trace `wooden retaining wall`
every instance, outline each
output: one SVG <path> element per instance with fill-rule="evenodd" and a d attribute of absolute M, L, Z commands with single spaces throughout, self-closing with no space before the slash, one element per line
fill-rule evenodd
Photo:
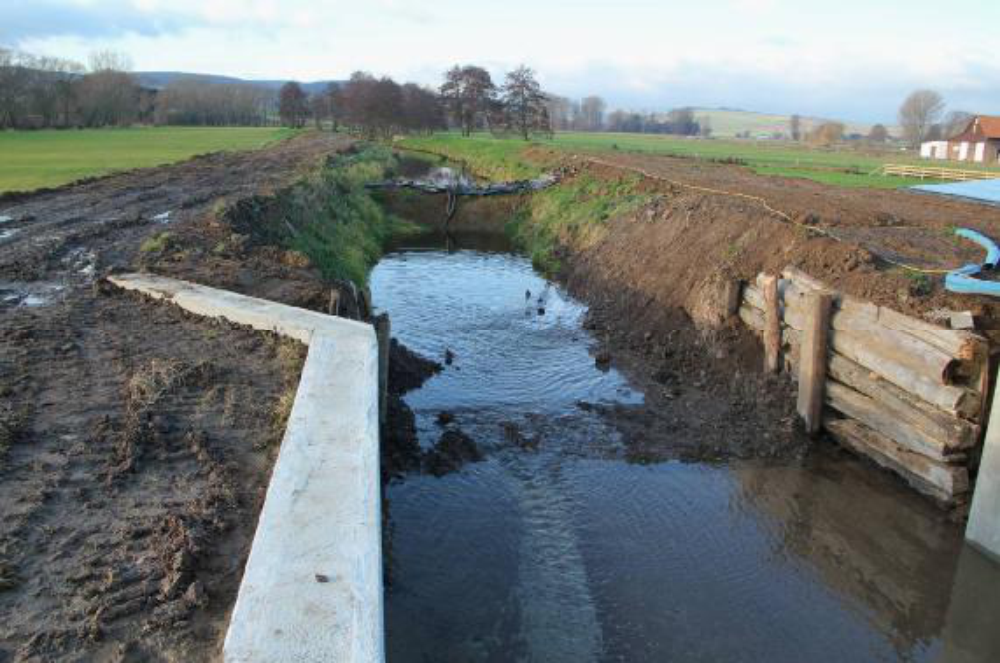
<path fill-rule="evenodd" d="M 989 379 L 989 346 L 987 340 L 969 330 L 944 328 L 835 291 L 793 267 L 776 276 L 760 275 L 755 283 L 743 285 L 738 312 L 743 322 L 763 337 L 767 364 L 787 370 L 800 382 L 799 410 L 809 431 L 823 429 L 840 443 L 904 477 L 915 489 L 947 504 L 967 503 L 970 491 L 970 471 L 978 464 Z"/>

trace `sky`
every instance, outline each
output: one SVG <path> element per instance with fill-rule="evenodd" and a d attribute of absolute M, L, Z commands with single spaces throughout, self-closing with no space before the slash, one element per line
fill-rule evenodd
<path fill-rule="evenodd" d="M 739 108 L 764 112 L 791 113 L 863 122 L 894 122 L 897 108 L 907 93 L 923 86 L 941 91 L 951 109 L 1000 115 L 1000 0 L 691 0 L 683 3 L 670 0 L 419 0 L 0 0 L 0 45 L 37 54 L 85 61 L 92 51 L 110 49 L 129 53 L 136 71 L 180 71 L 229 75 L 245 78 L 313 80 L 345 79 L 356 69 L 436 86 L 444 70 L 457 63 L 483 65 L 497 78 L 521 63 L 534 68 L 546 91 L 567 96 L 602 95 L 612 107 L 649 111 L 683 106 Z"/>

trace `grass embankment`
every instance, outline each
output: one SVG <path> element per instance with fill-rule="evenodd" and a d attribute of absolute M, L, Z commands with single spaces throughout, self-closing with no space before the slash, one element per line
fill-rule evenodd
<path fill-rule="evenodd" d="M 995 172 L 1000 178 L 1000 168 L 979 165 L 923 161 L 912 155 L 884 149 L 880 151 L 844 148 L 818 148 L 787 141 L 714 140 L 692 139 L 661 135 L 565 132 L 556 134 L 554 140 L 542 140 L 531 143 L 508 139 L 497 139 L 484 133 L 466 139 L 455 133 L 443 133 L 428 137 L 406 139 L 400 145 L 435 152 L 464 162 L 478 174 L 496 179 L 522 179 L 536 176 L 542 169 L 524 158 L 525 149 L 534 145 L 575 153 L 601 154 L 627 152 L 733 162 L 745 165 L 758 174 L 803 178 L 834 186 L 873 188 L 896 188 L 936 182 L 913 178 L 885 177 L 872 173 L 887 163 L 911 165 L 940 166 Z"/>
<path fill-rule="evenodd" d="M 21 131 L 0 131 L 0 191 L 27 191 L 39 188 L 57 186 L 81 179 L 130 169 L 160 165 L 179 161 L 209 152 L 257 148 L 292 135 L 294 130 L 278 128 L 246 128 L 157 127 L 151 128 Z"/>
<path fill-rule="evenodd" d="M 305 178 L 269 199 L 248 201 L 231 211 L 237 218 L 236 224 L 245 228 L 260 241 L 278 245 L 305 255 L 328 281 L 350 281 L 361 287 L 365 284 L 370 270 L 381 256 L 386 242 L 392 234 L 415 231 L 414 226 L 387 213 L 371 196 L 364 186 L 368 182 L 385 179 L 396 163 L 392 151 L 383 146 L 368 145 L 353 153 L 338 156 L 319 172 Z"/>

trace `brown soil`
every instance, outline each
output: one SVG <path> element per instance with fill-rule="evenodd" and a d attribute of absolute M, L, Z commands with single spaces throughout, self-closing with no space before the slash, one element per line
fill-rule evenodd
<path fill-rule="evenodd" d="M 175 165 L 127 173 L 53 191 L 0 198 L 0 213 L 14 218 L 3 229 L 16 231 L 0 242 L 0 615 L 0 660 L 203 660 L 216 657 L 242 572 L 269 474 L 304 355 L 302 347 L 269 336 L 202 319 L 100 286 L 100 276 L 110 270 L 142 268 L 300 306 L 326 311 L 331 290 L 300 255 L 257 244 L 235 230 L 224 204 L 275 192 L 349 143 L 330 135 L 309 134 L 258 151 L 210 155 Z"/>
<path fill-rule="evenodd" d="M 637 290 L 671 299 L 680 306 L 712 267 L 737 278 L 751 279 L 762 270 L 776 272 L 791 264 L 840 289 L 900 311 L 934 319 L 935 312 L 970 310 L 982 317 L 981 326 L 991 329 L 1000 328 L 1000 304 L 986 297 L 956 295 L 943 289 L 943 275 L 916 276 L 879 258 L 883 257 L 922 268 L 947 269 L 982 260 L 983 252 L 975 245 L 952 235 L 955 227 L 970 227 L 1000 239 L 1000 208 L 907 191 L 832 187 L 802 179 L 759 176 L 742 167 L 675 158 L 629 154 L 600 155 L 601 160 L 684 184 L 763 197 L 770 206 L 791 216 L 796 224 L 784 223 L 755 200 L 703 192 L 648 178 L 643 185 L 663 198 L 631 219 L 615 221 L 606 240 L 582 260 L 601 264 L 598 272 L 619 274 Z M 621 177 L 624 170 L 595 164 L 582 166 L 604 177 Z M 810 232 L 811 227 L 833 234 L 836 240 Z"/>

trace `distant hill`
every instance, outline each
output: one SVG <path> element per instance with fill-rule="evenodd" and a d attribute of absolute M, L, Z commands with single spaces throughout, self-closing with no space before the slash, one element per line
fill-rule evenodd
<path fill-rule="evenodd" d="M 694 108 L 693 112 L 696 118 L 709 117 L 714 135 L 720 137 L 730 137 L 749 131 L 752 136 L 780 133 L 788 134 L 790 130 L 790 115 L 771 114 L 723 108 L 716 109 Z M 843 122 L 846 127 L 846 133 L 868 134 L 872 125 L 863 123 Z M 802 116 L 802 131 L 808 131 L 829 119 Z M 889 125 L 890 134 L 898 134 L 897 128 Z"/>
<path fill-rule="evenodd" d="M 236 83 L 252 85 L 277 90 L 289 80 L 264 80 L 244 79 L 228 76 L 205 74 L 197 74 L 181 72 L 154 72 L 135 72 L 134 75 L 138 80 L 141 86 L 153 89 L 162 89 L 174 80 L 185 79 L 218 84 L 232 84 Z M 311 82 L 299 82 L 303 89 L 310 95 L 325 90 L 330 83 L 340 83 L 343 81 L 324 80 Z"/>

